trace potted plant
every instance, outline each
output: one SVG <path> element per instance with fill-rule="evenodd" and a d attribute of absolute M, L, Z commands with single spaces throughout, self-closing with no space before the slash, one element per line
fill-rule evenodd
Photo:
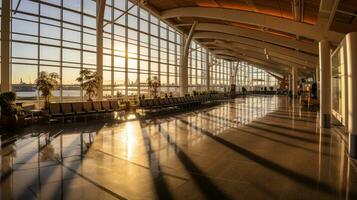
<path fill-rule="evenodd" d="M 21 107 L 16 105 L 15 100 L 16 102 L 16 94 L 13 92 L 5 92 L 0 94 L 1 117 L 1 124 L 6 127 L 15 127 L 19 125 L 23 125 L 18 122 L 24 122 L 23 119 L 24 119 L 23 114 L 21 117 Z"/>
<path fill-rule="evenodd" d="M 157 93 L 158 95 L 158 90 L 161 85 L 160 81 L 159 81 L 157 76 L 154 76 L 150 79 L 149 77 L 147 81 L 148 83 L 149 91 L 150 91 L 152 96 L 155 98 L 159 97 L 158 96 Z"/>
<path fill-rule="evenodd" d="M 57 73 L 48 73 L 44 71 L 41 71 L 38 78 L 37 78 L 35 82 L 36 82 L 37 89 L 41 92 L 41 96 L 44 98 L 45 108 L 49 107 L 48 106 L 49 101 L 52 96 L 52 91 L 56 89 L 57 89 L 59 76 Z"/>
<path fill-rule="evenodd" d="M 80 84 L 81 89 L 86 91 L 86 96 L 88 96 L 88 101 L 93 101 L 92 98 L 96 96 L 100 86 L 102 79 L 102 77 L 98 75 L 98 73 L 94 71 L 91 71 L 87 69 L 84 69 L 80 71 L 80 76 L 76 79 Z"/>

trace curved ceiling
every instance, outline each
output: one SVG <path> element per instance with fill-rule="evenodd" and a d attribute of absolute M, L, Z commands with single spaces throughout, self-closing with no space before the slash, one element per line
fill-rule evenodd
<path fill-rule="evenodd" d="M 198 22 L 193 38 L 209 49 L 218 56 L 228 59 L 245 60 L 256 63 L 264 64 L 265 68 L 275 72 L 279 71 L 286 72 L 286 68 L 297 67 L 314 73 L 318 62 L 318 41 L 327 39 L 335 46 L 344 38 L 345 26 L 357 31 L 352 24 L 357 24 L 357 4 L 355 0 L 172 0 L 168 1 L 158 0 L 140 0 L 142 5 L 187 34 L 194 22 Z M 350 15 L 344 18 L 339 15 Z"/>

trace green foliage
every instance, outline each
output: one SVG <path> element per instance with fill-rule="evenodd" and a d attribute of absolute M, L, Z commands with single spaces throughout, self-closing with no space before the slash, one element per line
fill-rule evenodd
<path fill-rule="evenodd" d="M 102 77 L 98 75 L 98 73 L 94 71 L 91 71 L 87 69 L 84 69 L 80 71 L 80 75 L 76 80 L 80 83 L 80 87 L 84 90 L 86 91 L 86 95 L 88 96 L 88 101 L 92 101 L 92 97 L 94 97 L 96 96 L 99 89 L 102 81 Z"/>
<path fill-rule="evenodd" d="M 161 85 L 160 81 L 159 81 L 157 76 L 153 76 L 150 80 L 150 78 L 147 79 L 147 81 L 149 89 L 150 92 L 153 97 L 156 98 L 158 97 L 158 90 Z"/>
<path fill-rule="evenodd" d="M 0 98 L 1 114 L 4 115 L 11 116 L 9 115 L 14 115 L 18 114 L 21 109 L 21 107 L 17 106 L 15 102 L 16 100 L 16 94 L 13 92 L 5 92 L 0 94 Z"/>
<path fill-rule="evenodd" d="M 12 92 L 3 92 L 5 93 L 1 93 L 0 96 L 0 105 L 4 105 L 1 103 L 5 103 L 14 102 L 16 101 L 16 93 Z"/>
<path fill-rule="evenodd" d="M 48 73 L 44 71 L 41 71 L 38 78 L 35 82 L 38 90 L 41 91 L 41 96 L 43 96 L 45 100 L 45 105 L 48 105 L 48 103 L 50 99 L 51 96 L 52 98 L 52 91 L 56 89 L 57 89 L 59 76 L 57 73 Z"/>

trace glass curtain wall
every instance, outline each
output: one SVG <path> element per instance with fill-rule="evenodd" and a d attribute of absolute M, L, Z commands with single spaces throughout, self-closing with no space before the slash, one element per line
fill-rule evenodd
<path fill-rule="evenodd" d="M 340 121 L 342 115 L 343 117 L 343 101 L 342 96 L 343 88 L 343 81 L 345 73 L 344 74 L 345 65 L 344 52 L 344 48 L 338 47 L 335 51 L 332 56 L 332 61 L 331 65 L 332 69 L 332 107 L 333 113 Z"/>
<path fill-rule="evenodd" d="M 157 77 L 161 83 L 161 93 L 175 93 L 179 92 L 178 82 L 181 46 L 181 34 L 168 25 L 138 6 L 126 0 L 107 0 L 106 3 L 104 29 L 105 34 L 104 43 L 104 84 L 106 87 L 106 91 L 107 96 L 121 96 L 126 95 L 131 96 L 144 95 L 148 93 L 148 89 L 147 82 L 149 78 Z"/>
<path fill-rule="evenodd" d="M 245 87 L 247 90 L 252 91 L 260 91 L 265 90 L 265 88 L 268 90 L 276 90 L 278 86 L 278 80 L 270 74 L 264 70 L 261 69 L 257 66 L 244 61 L 240 61 L 239 63 L 238 61 L 238 69 L 237 73 L 236 82 L 237 90 L 241 90 L 241 87 Z"/>
<path fill-rule="evenodd" d="M 21 1 L 17 0 L 12 0 L 12 56 L 11 60 L 12 66 L 12 87 L 19 97 L 25 99 L 36 99 L 38 95 L 34 83 L 40 71 L 57 72 L 61 77 L 59 90 L 53 93 L 57 100 L 66 100 L 83 99 L 83 94 L 76 79 L 79 75 L 80 70 L 86 68 L 96 71 L 96 2 L 92 0 L 49 0 L 38 2 L 26 0 Z M 105 9 L 104 22 L 103 51 L 103 81 L 104 97 L 110 97 L 133 96 L 147 93 L 147 79 L 154 76 L 160 79 L 162 92 L 178 92 L 178 82 L 181 46 L 181 34 L 143 9 L 126 0 L 107 0 Z"/>
<path fill-rule="evenodd" d="M 21 99 L 36 100 L 39 95 L 34 84 L 41 71 L 58 73 L 60 77 L 60 87 L 54 94 L 53 101 L 64 101 L 83 100 L 83 94 L 76 79 L 81 69 L 96 70 L 96 2 L 92 0 L 46 0 L 38 2 L 27 0 L 12 0 L 11 33 L 11 71 L 12 89 Z M 139 7 L 128 0 L 107 0 L 105 9 L 103 43 L 103 95 L 108 98 L 130 96 L 137 96 L 148 92 L 147 80 L 156 76 L 161 82 L 161 94 L 172 92 L 176 96 L 179 92 L 179 68 L 183 43 L 181 33 L 145 10 Z M 191 45 L 189 57 L 189 91 L 206 89 L 207 64 L 209 68 L 211 89 L 223 92 L 229 90 L 232 68 L 237 63 L 217 58 L 194 40 Z M 237 73 L 237 86 L 251 86 L 258 87 L 266 85 L 277 86 L 277 81 L 266 72 L 244 62 L 239 62 L 239 69 Z"/>
<path fill-rule="evenodd" d="M 194 41 L 191 42 L 191 43 L 189 55 L 188 76 L 189 80 L 189 92 L 191 92 L 195 90 L 197 91 L 201 91 L 206 89 L 206 83 L 207 65 L 206 58 L 207 50 L 201 46 L 201 45 Z"/>
<path fill-rule="evenodd" d="M 60 85 L 59 90 L 54 92 L 55 99 L 71 100 L 81 98 L 82 93 L 76 80 L 81 69 L 86 68 L 96 70 L 96 2 L 88 0 L 49 0 L 39 3 L 34 1 L 24 0 L 19 3 L 19 0 L 12 0 L 12 8 L 11 27 L 12 31 L 11 38 L 11 42 L 12 50 L 11 54 L 12 90 L 16 92 L 19 97 L 23 99 L 36 99 L 38 94 L 34 84 L 40 71 L 45 71 L 49 73 L 54 72 L 60 75 Z"/>
<path fill-rule="evenodd" d="M 214 90 L 222 92 L 227 92 L 230 86 L 230 76 L 232 64 L 231 65 L 232 61 L 229 61 L 222 59 L 214 57 L 210 52 L 209 55 L 209 59 L 210 65 L 209 63 L 210 69 L 210 84 L 211 90 Z"/>

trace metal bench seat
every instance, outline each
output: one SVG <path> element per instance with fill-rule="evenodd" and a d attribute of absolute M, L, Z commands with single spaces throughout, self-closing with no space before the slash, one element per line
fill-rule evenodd
<path fill-rule="evenodd" d="M 50 103 L 49 105 L 49 109 L 48 116 L 49 120 L 53 119 L 54 118 L 63 118 L 63 113 L 61 112 L 61 108 L 60 103 Z"/>
<path fill-rule="evenodd" d="M 103 109 L 100 101 L 97 101 L 93 102 L 93 107 L 96 112 L 101 113 L 105 113 L 106 111 L 107 110 Z"/>
<path fill-rule="evenodd" d="M 114 110 L 115 109 L 111 108 L 110 103 L 109 101 L 101 101 L 102 109 L 106 111 L 104 112 L 111 113 L 109 112 L 114 112 Z"/>
<path fill-rule="evenodd" d="M 95 111 L 97 110 L 93 109 L 93 105 L 92 102 L 83 102 L 83 110 L 88 114 L 94 114 L 97 112 Z"/>

